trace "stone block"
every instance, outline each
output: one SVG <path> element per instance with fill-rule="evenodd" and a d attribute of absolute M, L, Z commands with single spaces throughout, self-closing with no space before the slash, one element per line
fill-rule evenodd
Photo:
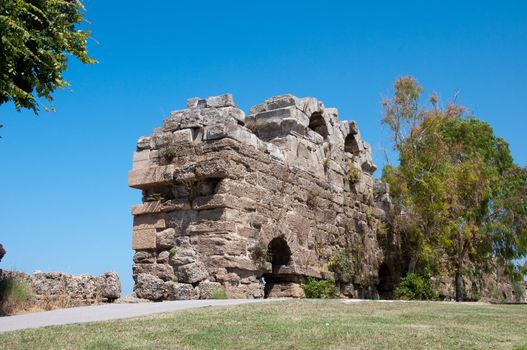
<path fill-rule="evenodd" d="M 156 229 L 133 229 L 132 249 L 136 250 L 145 249 L 156 249 Z"/>
<path fill-rule="evenodd" d="M 195 128 L 201 127 L 203 124 L 203 118 L 199 110 L 200 109 L 185 109 L 185 110 L 172 111 L 170 117 L 164 121 L 163 128 L 167 130 L 172 131 L 176 129 Z"/>
<path fill-rule="evenodd" d="M 153 201 L 149 202 L 146 202 L 140 205 L 136 205 L 132 206 L 132 210 L 131 211 L 132 215 L 138 215 L 147 214 L 158 213 L 162 212 L 163 204 L 161 201 Z"/>
<path fill-rule="evenodd" d="M 150 148 L 151 138 L 150 136 L 146 137 L 142 136 L 144 137 L 140 137 L 137 142 L 137 151 L 145 150 Z"/>
<path fill-rule="evenodd" d="M 185 265 L 179 267 L 177 273 L 178 281 L 184 283 L 188 283 L 192 284 L 203 280 L 209 277 L 209 274 L 203 263 L 199 262 L 196 262 Z"/>
<path fill-rule="evenodd" d="M 167 264 L 159 264 L 134 264 L 132 269 L 133 271 L 133 276 L 137 276 L 143 273 L 150 274 L 159 278 L 164 281 L 168 281 L 174 279 L 174 272 L 173 267 Z"/>
<path fill-rule="evenodd" d="M 209 299 L 213 297 L 214 293 L 215 293 L 219 290 L 223 290 L 223 286 L 219 283 L 218 282 L 202 281 L 198 286 L 198 287 L 200 291 L 200 299 Z"/>
<path fill-rule="evenodd" d="M 133 157 L 133 162 L 149 161 L 150 159 L 150 151 L 149 149 L 145 149 L 140 151 L 134 152 Z"/>
<path fill-rule="evenodd" d="M 206 140 L 213 140 L 220 139 L 225 137 L 229 134 L 230 130 L 234 129 L 235 127 L 234 125 L 216 124 L 211 124 L 213 125 L 209 125 L 204 128 L 204 134 L 203 139 Z"/>
<path fill-rule="evenodd" d="M 176 230 L 173 228 L 168 228 L 164 230 L 156 233 L 156 245 L 157 249 L 169 249 L 173 248 L 176 244 Z"/>
<path fill-rule="evenodd" d="M 136 252 L 133 258 L 134 263 L 145 264 L 152 264 L 156 262 L 156 256 L 154 251 L 152 250 L 148 250 L 150 251 L 140 251 Z"/>
<path fill-rule="evenodd" d="M 189 98 L 187 101 L 187 108 L 191 109 L 196 108 L 201 108 L 205 107 L 205 100 L 198 97 L 193 97 L 195 98 Z"/>
<path fill-rule="evenodd" d="M 121 291 L 121 285 L 119 277 L 117 273 L 113 272 L 107 272 L 101 276 L 100 292 L 103 298 L 108 298 L 106 299 L 114 300 L 120 297 Z"/>
<path fill-rule="evenodd" d="M 296 106 L 300 101 L 295 97 L 289 94 L 284 95 L 272 97 L 270 99 L 266 100 L 267 108 L 269 110 L 273 110 L 291 106 Z"/>
<path fill-rule="evenodd" d="M 163 121 L 163 130 L 169 132 L 171 132 L 179 129 L 180 127 L 181 119 L 179 115 L 177 114 L 171 114 L 171 116 Z"/>
<path fill-rule="evenodd" d="M 164 166 L 158 166 L 135 170 L 131 170 L 128 175 L 128 186 L 136 188 L 147 188 L 156 185 L 169 184 L 173 183 L 175 166 L 172 164 Z"/>
<path fill-rule="evenodd" d="M 190 129 L 185 129 L 181 130 L 178 130 L 174 132 L 173 133 L 173 142 L 176 143 L 192 143 L 193 139 L 192 132 Z"/>
<path fill-rule="evenodd" d="M 199 236 L 191 237 L 191 242 L 196 248 L 199 253 L 203 255 L 222 255 L 226 254 L 231 255 L 246 255 L 246 242 L 241 239 L 227 239 L 225 235 L 221 236 L 215 235 L 201 235 Z"/>
<path fill-rule="evenodd" d="M 165 215 L 162 213 L 155 213 L 157 214 L 152 214 L 138 215 L 134 216 L 133 223 L 134 230 L 145 229 L 162 229 L 166 228 L 166 224 Z"/>
<path fill-rule="evenodd" d="M 137 278 L 134 291 L 137 297 L 154 301 L 158 301 L 167 298 L 167 287 L 163 280 L 152 275 L 146 273 L 142 273 L 137 276 Z"/>
<path fill-rule="evenodd" d="M 172 300 L 190 300 L 199 299 L 200 291 L 198 287 L 194 287 L 190 284 L 178 283 L 171 281 L 165 282 L 167 289 L 167 299 Z"/>
<path fill-rule="evenodd" d="M 273 158 L 278 161 L 283 162 L 285 161 L 285 158 L 283 152 L 276 146 L 268 142 L 266 152 L 267 153 Z"/>
<path fill-rule="evenodd" d="M 300 298 L 304 298 L 305 294 L 303 290 L 298 283 L 285 283 L 275 284 L 269 283 L 265 286 L 267 293 L 268 297 L 273 298 L 281 298 L 285 297 Z"/>
<path fill-rule="evenodd" d="M 254 106 L 250 108 L 249 113 L 252 115 L 264 112 L 265 111 L 267 111 L 267 103 L 263 103 Z"/>
<path fill-rule="evenodd" d="M 180 266 L 189 264 L 194 263 L 196 262 L 198 258 L 197 254 L 194 249 L 188 248 L 181 248 L 181 244 L 177 244 L 176 253 L 170 257 L 169 261 L 170 265 L 171 265 L 176 268 Z"/>
<path fill-rule="evenodd" d="M 232 222 L 224 221 L 217 221 L 216 218 L 215 213 L 208 213 L 213 215 L 206 215 L 206 213 L 201 217 L 200 222 L 193 223 L 189 225 L 186 230 L 186 235 L 195 235 L 208 233 L 223 234 L 233 233 L 236 232 L 236 224 Z"/>
<path fill-rule="evenodd" d="M 252 260 L 246 257 L 236 256 L 212 256 L 207 259 L 207 266 L 212 267 L 218 268 L 220 267 L 230 269 L 234 269 L 248 271 L 257 271 L 259 270 Z"/>
<path fill-rule="evenodd" d="M 211 108 L 228 107 L 236 107 L 236 105 L 234 102 L 232 94 L 227 93 L 229 94 L 225 94 L 217 96 L 211 96 L 206 98 L 206 106 Z"/>

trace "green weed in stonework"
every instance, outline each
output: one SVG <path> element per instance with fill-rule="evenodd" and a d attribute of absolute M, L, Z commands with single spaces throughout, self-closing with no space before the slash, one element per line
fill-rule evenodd
<path fill-rule="evenodd" d="M 366 217 L 368 224 L 372 225 L 373 216 L 374 218 L 373 214 L 373 211 L 371 207 L 368 207 L 366 213 Z"/>
<path fill-rule="evenodd" d="M 351 185 L 357 184 L 359 182 L 360 178 L 360 173 L 358 169 L 350 162 L 349 167 L 346 178 Z"/>
<path fill-rule="evenodd" d="M 223 289 L 218 289 L 214 291 L 211 296 L 211 299 L 227 299 L 227 295 L 225 290 Z"/>
<path fill-rule="evenodd" d="M 336 273 L 342 275 L 350 273 L 350 258 L 348 253 L 344 250 L 338 250 L 333 253 L 328 262 L 328 270 Z"/>
<path fill-rule="evenodd" d="M 254 248 L 252 253 L 251 256 L 253 260 L 256 264 L 265 264 L 265 263 L 270 261 L 270 257 L 268 253 L 268 248 L 266 247 L 268 246 L 263 243 L 258 243 Z"/>
<path fill-rule="evenodd" d="M 301 287 L 304 291 L 306 298 L 331 298 L 335 297 L 336 289 L 334 281 L 329 279 L 327 280 L 321 280 L 311 277 L 307 277 L 306 283 L 301 284 Z"/>
<path fill-rule="evenodd" d="M 166 143 L 160 147 L 159 152 L 159 157 L 162 164 L 169 164 L 175 158 L 179 156 L 189 156 L 193 154 L 194 149 L 191 144 L 185 143 L 181 143 L 175 144 L 172 139 L 168 139 Z"/>
<path fill-rule="evenodd" d="M 161 193 L 153 193 L 145 198 L 146 203 L 147 202 L 158 201 L 163 201 L 165 199 Z"/>
<path fill-rule="evenodd" d="M 172 247 L 169 251 L 170 255 L 175 255 L 177 251 L 177 248 L 176 247 Z"/>
<path fill-rule="evenodd" d="M 171 145 L 170 146 L 166 146 L 161 148 L 159 151 L 160 158 L 162 159 L 164 163 L 168 163 L 172 161 L 178 154 L 177 149 L 175 146 Z"/>

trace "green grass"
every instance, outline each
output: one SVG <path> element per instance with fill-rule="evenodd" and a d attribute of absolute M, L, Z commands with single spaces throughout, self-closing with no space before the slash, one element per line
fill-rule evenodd
<path fill-rule="evenodd" d="M 225 307 L 210 307 L 177 313 L 125 320 L 19 331 L 0 334 L 0 348 L 5 349 L 223 349 L 457 349 L 527 349 L 527 307 L 520 305 L 477 305 L 416 302 L 372 303 L 346 303 L 341 300 L 293 300 Z"/>

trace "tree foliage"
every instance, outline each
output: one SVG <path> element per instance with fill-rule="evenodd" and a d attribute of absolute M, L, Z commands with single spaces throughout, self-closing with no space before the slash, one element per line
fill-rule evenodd
<path fill-rule="evenodd" d="M 431 97 L 432 108 L 427 109 L 419 106 L 422 89 L 412 77 L 398 79 L 395 85 L 395 98 L 383 102 L 385 113 L 383 121 L 393 131 L 395 147 L 399 152 L 399 167 L 386 166 L 382 178 L 391 185 L 392 194 L 402 211 L 398 221 L 410 258 L 409 272 L 413 273 L 416 268 L 437 270 L 440 262 L 446 259 L 449 270 L 455 274 L 457 284 L 462 283 L 462 276 L 469 265 L 484 268 L 497 259 L 506 266 L 511 275 L 518 277 L 523 272 L 514 265 L 514 260 L 527 255 L 527 226 L 525 216 L 527 208 L 527 171 L 514 164 L 507 143 L 501 138 L 495 136 L 490 125 L 468 114 L 463 107 L 452 103 L 443 108 L 439 107 L 436 96 Z M 462 285 L 456 285 L 458 299 L 462 293 Z"/>
<path fill-rule="evenodd" d="M 53 99 L 52 94 L 57 88 L 62 88 L 70 85 L 63 79 L 63 72 L 67 69 L 68 56 L 73 55 L 86 65 L 97 62 L 88 56 L 87 47 L 87 39 L 90 35 L 90 31 L 78 29 L 78 25 L 83 21 L 84 6 L 79 0 L 1 0 L 0 5 L 0 105 L 12 101 L 18 111 L 25 108 L 33 111 L 38 114 L 39 106 L 38 98 L 43 98 L 51 103 Z"/>

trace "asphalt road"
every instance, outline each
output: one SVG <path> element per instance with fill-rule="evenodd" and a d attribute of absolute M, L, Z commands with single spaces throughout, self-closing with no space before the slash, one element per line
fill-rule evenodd
<path fill-rule="evenodd" d="M 112 320 L 142 316 L 160 313 L 174 312 L 188 309 L 212 306 L 220 306 L 235 305 L 259 302 L 267 302 L 269 299 L 258 299 L 254 300 L 242 299 L 227 299 L 223 300 L 192 300 L 170 301 L 154 303 L 116 304 L 109 304 L 54 310 L 50 311 L 4 317 L 0 317 L 0 332 L 32 328 L 37 328 L 49 326 Z"/>

